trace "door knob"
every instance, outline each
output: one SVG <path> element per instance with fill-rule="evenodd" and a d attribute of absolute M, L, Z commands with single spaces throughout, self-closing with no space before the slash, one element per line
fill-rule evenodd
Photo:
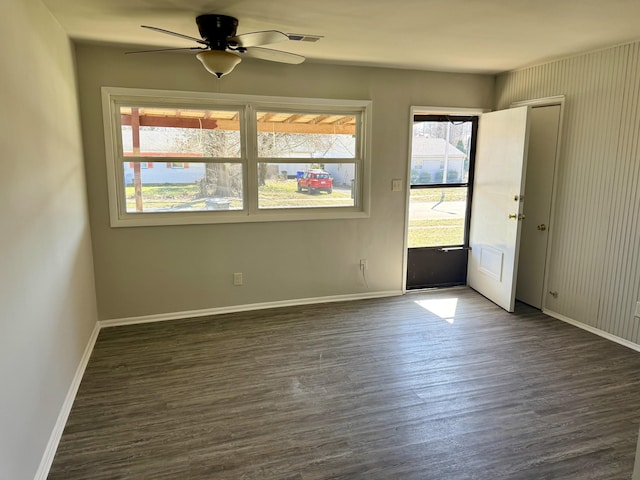
<path fill-rule="evenodd" d="M 545 224 L 541 224 L 537 226 L 537 229 L 541 231 L 545 231 L 547 228 Z"/>

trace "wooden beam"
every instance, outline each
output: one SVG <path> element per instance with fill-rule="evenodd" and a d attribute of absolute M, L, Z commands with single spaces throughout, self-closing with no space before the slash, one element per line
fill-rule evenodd
<path fill-rule="evenodd" d="M 354 135 L 356 130 L 354 125 L 335 125 L 309 124 L 299 124 L 295 123 L 291 124 L 271 124 L 258 124 L 258 132 L 265 132 L 288 133 L 315 134 L 347 134 Z"/>
<path fill-rule="evenodd" d="M 356 124 L 316 123 L 297 123 L 291 118 L 284 122 L 257 121 L 258 132 L 295 133 L 306 134 L 348 134 L 352 135 L 356 133 Z M 159 116 L 139 115 L 139 126 L 186 128 L 205 129 L 210 130 L 215 129 L 237 131 L 241 128 L 238 119 L 230 119 L 232 120 L 205 118 L 201 119 L 195 118 L 183 118 Z M 132 125 L 132 115 L 124 114 L 121 117 L 121 125 Z M 327 116 L 319 116 L 314 122 L 318 120 L 322 121 Z"/>
<path fill-rule="evenodd" d="M 162 127 L 206 129 L 210 130 L 218 128 L 218 119 L 208 119 L 168 117 L 141 115 L 139 117 L 139 126 L 145 126 Z M 124 114 L 121 117 L 121 125 L 132 125 L 132 116 Z"/>
<path fill-rule="evenodd" d="M 339 125 L 325 124 L 282 123 L 278 122 L 257 122 L 257 128 L 259 132 L 291 133 L 322 134 L 345 134 L 354 135 L 356 132 L 356 126 L 352 124 Z M 223 120 L 218 120 L 218 128 L 222 130 L 238 130 L 239 126 L 238 122 Z"/>
<path fill-rule="evenodd" d="M 284 123 L 292 123 L 299 119 L 300 118 L 301 118 L 305 115 L 299 114 L 293 114 L 295 115 L 291 115 L 288 119 L 286 119 Z"/>
<path fill-rule="evenodd" d="M 138 108 L 132 108 L 132 113 L 130 117 L 130 124 L 132 127 L 132 133 L 133 155 L 140 155 L 140 118 Z M 136 162 L 133 166 L 134 174 L 134 189 L 136 212 L 142 212 L 143 210 L 142 190 L 141 177 L 140 163 Z"/>

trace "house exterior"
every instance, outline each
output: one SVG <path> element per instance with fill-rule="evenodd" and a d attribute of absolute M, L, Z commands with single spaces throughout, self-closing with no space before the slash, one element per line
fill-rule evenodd
<path fill-rule="evenodd" d="M 186 148 L 182 145 L 178 148 L 181 133 L 184 129 L 174 128 L 165 128 L 157 129 L 139 128 L 139 142 L 142 155 L 150 160 L 145 162 L 140 162 L 141 181 L 143 185 L 182 184 L 190 184 L 198 182 L 204 178 L 206 167 L 205 163 L 189 162 L 188 158 L 196 158 L 204 156 L 204 152 L 198 149 L 198 144 L 194 145 L 190 148 Z M 133 144 L 130 126 L 122 126 L 122 141 L 124 157 L 133 156 Z M 125 185 L 132 185 L 134 177 L 134 162 L 127 162 L 123 165 Z M 185 162 L 154 162 L 153 157 L 185 157 Z"/>
<path fill-rule="evenodd" d="M 192 184 L 200 181 L 205 177 L 206 163 L 183 162 L 140 162 L 141 180 L 143 185 L 182 184 Z M 125 184 L 129 185 L 133 184 L 134 174 L 134 162 L 129 162 L 124 164 L 124 172 Z"/>
<path fill-rule="evenodd" d="M 350 187 L 352 182 L 355 178 L 355 168 L 353 164 L 331 164 L 327 163 L 324 168 L 332 177 L 334 181 L 334 186 L 339 186 Z"/>
<path fill-rule="evenodd" d="M 463 181 L 463 175 L 465 168 L 465 164 L 466 154 L 458 149 L 442 138 L 432 138 L 420 135 L 415 135 L 412 140 L 411 167 L 412 183 L 454 183 Z"/>

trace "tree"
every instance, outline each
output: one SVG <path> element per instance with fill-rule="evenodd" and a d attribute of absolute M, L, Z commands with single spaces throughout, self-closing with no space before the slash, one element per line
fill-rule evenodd
<path fill-rule="evenodd" d="M 181 129 L 181 134 L 175 140 L 177 151 L 192 153 L 197 153 L 204 157 L 223 158 L 234 158 L 240 155 L 240 136 L 238 131 L 214 129 Z M 241 169 L 235 168 L 231 163 L 206 163 L 205 176 L 200 183 L 200 196 L 229 197 L 241 195 L 242 185 Z"/>

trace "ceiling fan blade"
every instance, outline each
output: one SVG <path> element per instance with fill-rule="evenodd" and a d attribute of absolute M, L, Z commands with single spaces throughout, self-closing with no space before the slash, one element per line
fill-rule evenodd
<path fill-rule="evenodd" d="M 179 33 L 163 29 L 156 27 L 144 25 L 140 27 L 152 30 L 157 32 L 166 34 L 194 41 L 201 44 L 206 45 L 206 43 L 204 40 L 193 37 Z"/>
<path fill-rule="evenodd" d="M 205 47 L 185 47 L 183 48 L 175 48 L 153 49 L 149 50 L 131 51 L 125 52 L 125 54 L 133 54 L 148 53 L 152 53 L 172 51 L 197 50 L 207 50 L 207 48 Z"/>
<path fill-rule="evenodd" d="M 248 33 L 235 36 L 228 39 L 228 43 L 234 46 L 244 47 L 245 48 L 276 43 L 289 40 L 289 38 L 285 33 L 274 30 L 267 31 L 264 31 Z"/>
<path fill-rule="evenodd" d="M 258 59 L 283 63 L 290 64 L 299 64 L 305 61 L 305 57 L 303 56 L 287 52 L 257 47 L 251 47 L 240 55 Z"/>

